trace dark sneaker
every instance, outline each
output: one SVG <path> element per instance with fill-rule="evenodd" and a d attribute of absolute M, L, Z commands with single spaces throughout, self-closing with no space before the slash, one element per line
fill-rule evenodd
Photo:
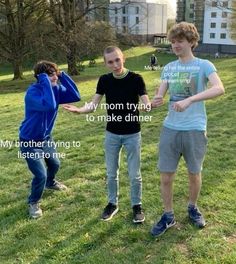
<path fill-rule="evenodd" d="M 39 205 L 39 203 L 30 203 L 29 206 L 29 213 L 30 217 L 34 218 L 34 219 L 38 218 L 42 216 L 42 211 Z"/>
<path fill-rule="evenodd" d="M 174 216 L 171 219 L 167 218 L 166 214 L 164 213 L 161 218 L 159 222 L 156 223 L 153 227 L 151 231 L 151 234 L 155 237 L 157 237 L 161 235 L 168 229 L 176 224 Z"/>
<path fill-rule="evenodd" d="M 111 203 L 108 203 L 108 204 L 104 209 L 102 216 L 102 220 L 107 221 L 111 219 L 112 219 L 112 218 L 118 211 L 118 207 L 115 205 Z"/>
<path fill-rule="evenodd" d="M 140 204 L 136 205 L 134 205 L 133 208 L 133 223 L 140 223 L 144 222 L 145 218 L 145 217 Z"/>
<path fill-rule="evenodd" d="M 201 228 L 205 227 L 206 224 L 203 216 L 197 207 L 188 207 L 188 212 L 190 221 L 196 226 L 196 227 Z"/>
<path fill-rule="evenodd" d="M 65 185 L 57 181 L 54 181 L 53 185 L 47 186 L 46 184 L 45 188 L 47 189 L 56 190 L 60 191 L 68 189 Z"/>

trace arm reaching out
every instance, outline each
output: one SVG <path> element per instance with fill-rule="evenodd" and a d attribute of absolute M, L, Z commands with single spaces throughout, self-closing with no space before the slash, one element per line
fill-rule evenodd
<path fill-rule="evenodd" d="M 164 100 L 163 99 L 166 93 L 168 86 L 167 82 L 165 81 L 163 81 L 160 86 L 159 89 L 157 89 L 156 93 L 151 103 L 152 107 L 152 108 L 156 108 L 164 104 Z"/>
<path fill-rule="evenodd" d="M 96 110 L 99 104 L 102 99 L 103 95 L 97 94 L 95 94 L 91 102 L 90 103 L 86 103 L 84 106 L 79 108 L 73 105 L 68 104 L 64 104 L 63 107 L 64 109 L 69 111 L 72 112 L 80 114 L 93 112 L 94 111 Z"/>
<path fill-rule="evenodd" d="M 145 110 L 143 111 L 150 112 L 151 110 L 151 103 L 149 99 L 148 95 L 145 94 L 145 95 L 140 96 L 140 98 L 144 106 L 145 107 L 139 110 Z"/>

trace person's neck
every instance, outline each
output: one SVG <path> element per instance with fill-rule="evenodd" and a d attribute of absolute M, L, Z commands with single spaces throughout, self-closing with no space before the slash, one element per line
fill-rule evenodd
<path fill-rule="evenodd" d="M 187 63 L 195 58 L 195 57 L 192 53 L 184 56 L 179 57 L 179 61 L 182 63 Z"/>
<path fill-rule="evenodd" d="M 122 74 L 116 75 L 114 72 L 113 75 L 114 77 L 118 79 L 122 79 L 123 78 L 128 74 L 129 70 L 125 68 L 124 67 L 121 73 Z"/>

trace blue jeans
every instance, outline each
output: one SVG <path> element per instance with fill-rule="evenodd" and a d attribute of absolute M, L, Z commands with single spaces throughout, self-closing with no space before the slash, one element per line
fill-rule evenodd
<path fill-rule="evenodd" d="M 140 169 L 140 160 L 141 136 L 141 132 L 135 133 L 133 134 L 119 135 L 106 131 L 105 142 L 105 153 L 106 159 L 107 177 L 108 195 L 108 199 L 110 203 L 114 204 L 118 204 L 119 184 L 119 170 L 120 154 L 122 146 L 125 148 L 127 155 L 128 172 L 130 180 L 131 192 L 131 205 L 133 206 L 141 203 L 142 189 L 142 181 Z"/>
<path fill-rule="evenodd" d="M 39 145 L 35 146 L 26 146 L 28 141 L 21 141 L 21 145 L 20 148 L 22 155 L 26 155 L 25 157 L 29 170 L 33 173 L 33 177 L 31 185 L 31 192 L 28 199 L 28 203 L 36 203 L 41 199 L 45 186 L 50 186 L 54 184 L 55 180 L 55 176 L 58 171 L 60 166 L 60 162 L 56 154 L 56 148 L 53 140 L 49 139 L 42 142 L 38 142 Z"/>

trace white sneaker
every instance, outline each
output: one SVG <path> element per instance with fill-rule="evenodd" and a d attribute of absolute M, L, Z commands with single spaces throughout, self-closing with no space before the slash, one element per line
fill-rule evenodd
<path fill-rule="evenodd" d="M 53 185 L 47 186 L 44 187 L 47 189 L 48 189 L 60 191 L 66 190 L 68 189 L 67 186 L 66 186 L 62 183 L 58 181 L 54 181 Z"/>
<path fill-rule="evenodd" d="M 39 205 L 39 203 L 32 203 L 30 204 L 29 205 L 29 213 L 30 217 L 34 218 L 34 219 L 38 218 L 42 216 L 42 211 Z"/>

